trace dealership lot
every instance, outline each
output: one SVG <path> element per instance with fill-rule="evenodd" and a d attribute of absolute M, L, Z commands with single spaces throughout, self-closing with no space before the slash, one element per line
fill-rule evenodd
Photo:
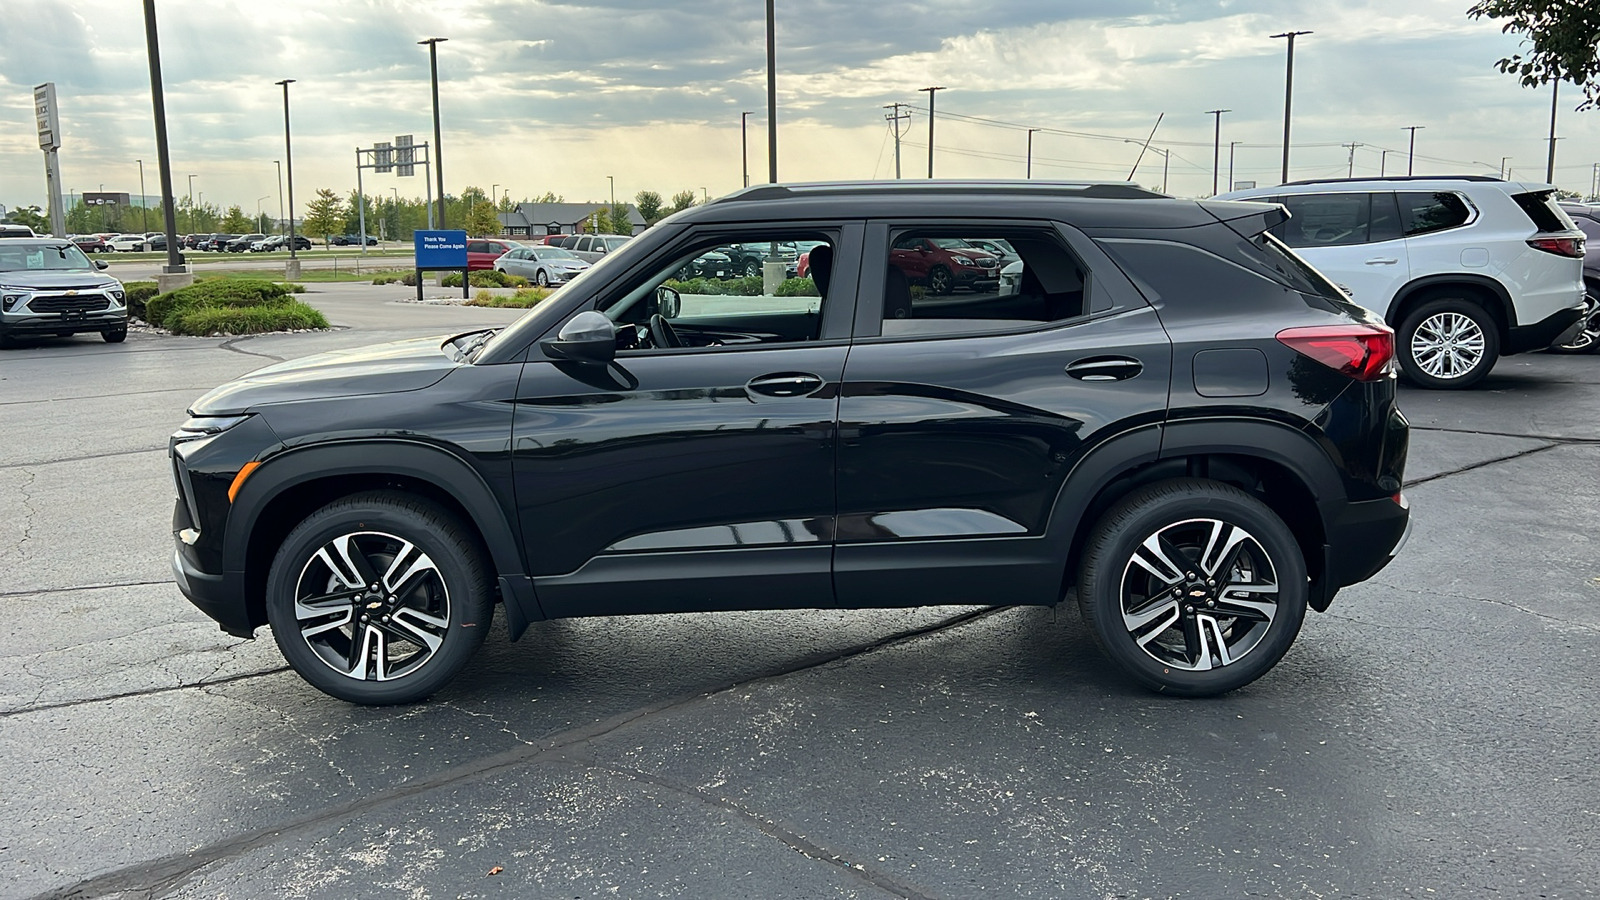
<path fill-rule="evenodd" d="M 1150 695 L 1112 673 L 1070 604 L 1055 610 L 998 608 L 740 613 L 539 622 L 515 645 L 499 632 L 448 690 L 418 707 L 367 710 L 330 700 L 287 671 L 267 632 L 246 642 L 219 633 L 170 583 L 172 489 L 164 442 L 188 403 L 213 385 L 272 361 L 340 347 L 508 323 L 517 312 L 405 303 L 411 288 L 329 284 L 305 296 L 342 328 L 329 333 L 204 340 L 135 333 L 121 346 L 80 337 L 0 355 L 0 611 L 0 896 L 679 896 L 848 897 L 1586 896 L 1600 891 L 1600 776 L 1593 727 L 1600 709 L 1600 568 L 1594 537 L 1600 508 L 1600 358 L 1533 355 L 1506 358 L 1478 391 L 1403 394 L 1415 431 L 1407 481 L 1417 529 L 1397 562 L 1308 622 L 1286 660 L 1262 681 L 1215 701 L 1181 701 Z"/>

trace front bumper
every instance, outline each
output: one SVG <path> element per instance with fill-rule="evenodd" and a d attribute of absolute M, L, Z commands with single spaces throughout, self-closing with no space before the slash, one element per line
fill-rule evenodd
<path fill-rule="evenodd" d="M 254 628 L 250 622 L 245 603 L 241 573 L 211 573 L 204 571 L 196 559 L 193 551 L 180 535 L 174 534 L 175 548 L 171 563 L 174 579 L 181 593 L 202 612 L 216 621 L 223 631 L 238 637 L 248 638 L 253 636 Z"/>
<path fill-rule="evenodd" d="M 26 312 L 0 315 L 0 328 L 7 336 L 46 335 L 92 332 L 98 333 L 127 327 L 128 315 L 125 307 L 113 310 L 90 311 L 77 314 L 69 313 L 57 313 L 37 314 Z"/>
<path fill-rule="evenodd" d="M 1572 306 L 1557 311 L 1538 323 L 1509 328 L 1506 346 L 1502 349 L 1502 356 L 1545 349 L 1581 325 L 1585 306 L 1581 297 Z"/>

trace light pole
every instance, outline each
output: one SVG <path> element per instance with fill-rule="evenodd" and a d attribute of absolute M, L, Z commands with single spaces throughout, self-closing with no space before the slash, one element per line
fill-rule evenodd
<path fill-rule="evenodd" d="M 1031 162 L 1033 138 L 1033 134 L 1038 131 L 1043 130 L 1038 128 L 1029 128 L 1027 131 L 1027 149 L 1026 178 L 1031 180 Z"/>
<path fill-rule="evenodd" d="M 293 272 L 289 277 L 298 277 L 299 271 L 295 238 L 292 171 L 292 153 L 289 104 L 289 86 L 295 79 L 285 79 L 275 83 L 283 88 L 284 117 L 285 127 L 285 146 L 284 167 L 286 171 L 288 205 L 287 212 L 287 221 L 289 236 L 290 261 L 286 268 L 286 274 Z"/>
<path fill-rule="evenodd" d="M 610 204 L 614 209 L 615 205 L 614 175 L 607 175 L 609 184 L 610 198 Z"/>
<path fill-rule="evenodd" d="M 765 9 L 766 18 L 767 89 L 768 99 L 768 140 L 769 183 L 778 183 L 777 144 L 776 83 L 775 76 L 775 21 L 774 0 L 767 0 Z"/>
<path fill-rule="evenodd" d="M 741 113 L 741 152 L 743 179 L 743 186 L 749 188 L 749 174 L 747 140 L 747 122 L 748 116 L 752 114 L 749 110 Z"/>
<path fill-rule="evenodd" d="M 272 195 L 266 195 L 257 199 L 257 214 L 255 223 L 256 227 L 262 227 L 260 220 L 262 216 L 261 209 L 261 203 L 263 200 L 270 199 Z"/>
<path fill-rule="evenodd" d="M 1508 157 L 1502 157 L 1500 170 L 1501 174 L 1500 176 L 1503 181 L 1508 178 L 1506 165 L 1511 157 L 1507 156 Z"/>
<path fill-rule="evenodd" d="M 1386 157 L 1388 153 L 1393 151 L 1387 149 L 1381 150 L 1380 163 L 1380 178 L 1386 176 Z"/>
<path fill-rule="evenodd" d="M 1163 176 L 1161 193 L 1165 194 L 1168 190 L 1168 176 L 1170 160 L 1170 150 L 1161 150 L 1157 148 L 1150 148 L 1163 155 Z"/>
<path fill-rule="evenodd" d="M 1408 153 L 1407 171 L 1407 175 L 1412 176 L 1414 169 L 1415 131 L 1426 127 L 1424 126 L 1408 126 L 1401 129 L 1410 131 L 1410 137 Z"/>
<path fill-rule="evenodd" d="M 1559 80 L 1552 80 L 1552 99 L 1550 123 L 1549 149 L 1548 154 L 1546 183 L 1554 184 L 1554 169 L 1556 150 L 1556 124 Z"/>
<path fill-rule="evenodd" d="M 435 174 L 438 193 L 438 227 L 442 229 L 447 228 L 445 216 L 446 204 L 442 166 L 442 157 L 437 62 L 437 44 L 449 39 L 436 37 L 417 42 L 421 45 L 426 44 L 429 48 L 433 112 L 434 136 L 433 157 L 432 161 Z"/>
<path fill-rule="evenodd" d="M 1283 145 L 1281 181 L 1286 184 L 1289 179 L 1289 166 L 1293 71 L 1295 40 L 1297 36 L 1315 33 L 1311 31 L 1291 31 L 1270 36 L 1274 39 L 1287 37 L 1287 56 Z"/>
<path fill-rule="evenodd" d="M 283 203 L 283 181 L 281 161 L 275 160 L 274 162 L 277 173 L 278 187 L 278 196 L 280 203 L 279 229 L 278 233 L 282 235 L 284 210 Z"/>
<path fill-rule="evenodd" d="M 1235 180 L 1234 175 L 1235 148 L 1240 141 L 1230 141 L 1230 151 L 1229 178 L 1228 185 L 1231 192 L 1234 188 Z"/>
<path fill-rule="evenodd" d="M 188 191 L 190 203 L 189 209 L 190 223 L 189 233 L 195 233 L 195 210 L 193 180 L 197 175 L 192 174 L 188 175 Z"/>
<path fill-rule="evenodd" d="M 168 258 L 162 274 L 170 275 L 183 275 L 187 270 L 178 249 L 174 204 L 160 62 L 157 22 L 153 0 L 144 0 L 143 4 L 157 150 L 161 189 L 164 206 L 164 223 L 168 247 Z M 183 285 L 162 283 L 161 288 L 166 289 Z"/>
<path fill-rule="evenodd" d="M 1214 150 L 1213 197 L 1218 193 L 1218 185 L 1220 173 L 1220 118 L 1223 113 L 1231 112 L 1231 109 L 1217 109 L 1205 113 L 1215 116 Z"/>
<path fill-rule="evenodd" d="M 491 203 L 498 208 L 496 203 L 497 199 L 497 192 L 498 184 L 493 182 L 491 193 Z"/>
<path fill-rule="evenodd" d="M 703 195 L 702 204 L 703 205 L 707 204 L 709 200 L 707 188 L 703 186 L 702 191 Z"/>
<path fill-rule="evenodd" d="M 934 132 L 935 100 L 936 92 L 946 88 L 942 86 L 930 86 L 919 90 L 919 92 L 928 92 L 929 98 L 928 176 L 929 180 L 934 177 Z"/>
<path fill-rule="evenodd" d="M 139 169 L 140 187 L 140 191 L 141 221 L 143 230 L 148 233 L 147 201 L 145 194 L 145 183 L 141 160 L 136 160 Z"/>

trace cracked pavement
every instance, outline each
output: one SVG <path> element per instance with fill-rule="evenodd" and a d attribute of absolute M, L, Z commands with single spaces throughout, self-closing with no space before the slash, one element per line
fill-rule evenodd
<path fill-rule="evenodd" d="M 0 768 L 0 897 L 902 897 L 907 898 L 1592 896 L 1600 892 L 1600 768 L 1593 727 L 1600 700 L 1600 547 L 1600 359 L 1531 355 L 1504 360 L 1482 390 L 1457 395 L 1404 391 L 1402 405 L 1415 427 L 1407 483 L 1416 527 L 1405 553 L 1371 582 L 1342 592 L 1328 614 L 1312 614 L 1286 660 L 1259 683 L 1214 701 L 1179 701 L 1138 690 L 1109 669 L 1071 606 L 701 614 L 537 623 L 514 645 L 500 622 L 465 674 L 428 704 L 371 710 L 333 702 L 287 671 L 267 629 L 251 642 L 226 636 L 182 599 L 168 579 L 172 492 L 162 447 L 188 402 L 214 385 L 280 357 L 508 321 L 515 313 L 402 303 L 404 290 L 337 285 L 307 296 L 343 329 L 325 334 L 206 340 L 135 333 L 119 347 L 82 337 L 0 356 L 0 550 Z"/>

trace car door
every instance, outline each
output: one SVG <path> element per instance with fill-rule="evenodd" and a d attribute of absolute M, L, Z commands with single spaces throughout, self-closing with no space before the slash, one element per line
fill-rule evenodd
<path fill-rule="evenodd" d="M 1154 456 L 1171 378 L 1171 346 L 1155 312 L 1097 247 L 1079 232 L 1042 222 L 930 222 L 870 222 L 867 234 L 857 326 L 841 396 L 835 589 L 842 606 L 907 606 L 944 603 L 1055 602 L 1061 588 L 1065 551 L 1050 528 L 1067 474 L 1095 446 L 1115 434 L 1141 428 Z M 1016 295 L 987 291 L 915 298 L 896 258 L 930 236 L 1007 239 L 1025 264 Z"/>
<path fill-rule="evenodd" d="M 728 233 L 790 234 L 780 226 L 697 226 L 561 316 L 564 322 L 583 309 L 600 309 L 619 322 L 618 356 L 610 365 L 554 360 L 537 342 L 530 348 L 517 391 L 512 451 L 518 516 L 539 601 L 551 617 L 761 607 L 830 607 L 838 391 L 848 350 L 860 256 L 861 223 L 839 222 L 817 226 L 837 248 L 833 278 L 821 297 L 684 296 L 680 310 L 664 309 L 651 290 Z M 635 314 L 639 306 L 664 310 L 688 346 L 648 346 L 656 317 Z"/>
<path fill-rule="evenodd" d="M 1334 192 L 1288 195 L 1280 199 L 1292 217 L 1273 231 L 1300 256 L 1345 291 L 1354 302 L 1381 315 L 1386 313 L 1396 293 L 1411 279 L 1410 260 L 1394 192 Z"/>

